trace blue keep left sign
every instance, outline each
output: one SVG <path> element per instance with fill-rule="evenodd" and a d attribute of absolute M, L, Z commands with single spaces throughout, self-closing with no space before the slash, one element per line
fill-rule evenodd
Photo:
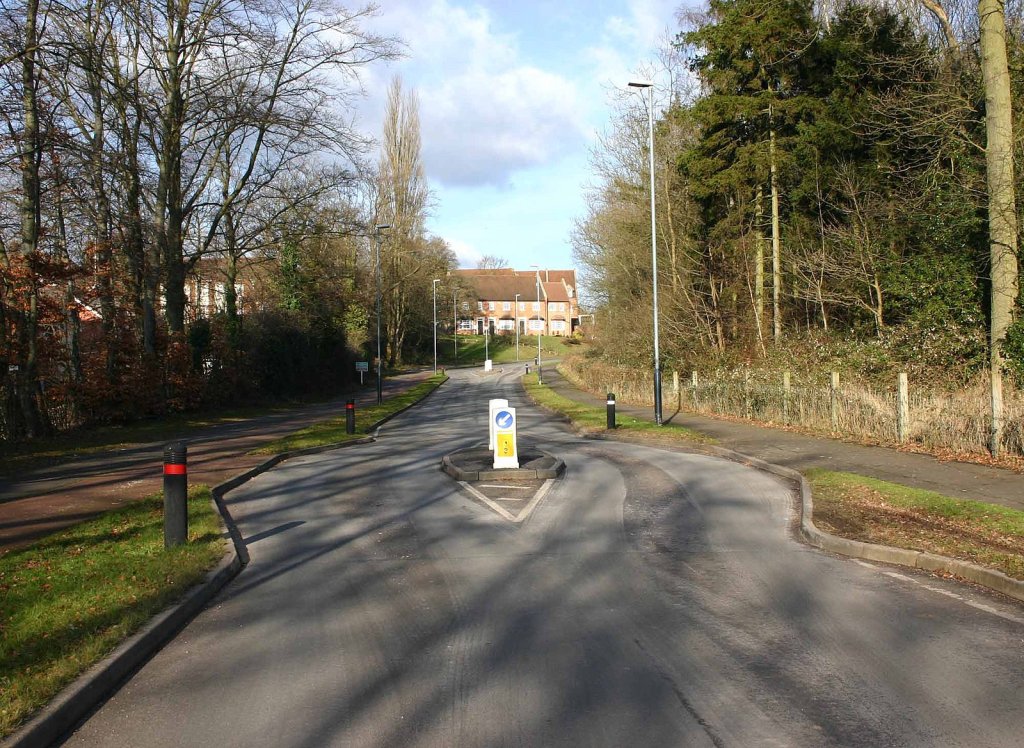
<path fill-rule="evenodd" d="M 513 414 L 507 410 L 499 410 L 495 416 L 495 423 L 499 429 L 508 429 L 512 427 L 514 420 Z"/>

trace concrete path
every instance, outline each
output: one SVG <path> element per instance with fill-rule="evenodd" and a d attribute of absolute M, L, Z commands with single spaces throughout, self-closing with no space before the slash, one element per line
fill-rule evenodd
<path fill-rule="evenodd" d="M 816 468 L 855 473 L 913 487 L 935 491 L 950 496 L 1003 505 L 1024 511 L 1024 475 L 1009 470 L 972 463 L 940 460 L 930 456 L 881 447 L 866 446 L 820 437 L 811 436 L 739 422 L 703 416 L 677 410 L 667 399 L 662 415 L 667 421 L 713 437 L 718 445 L 761 460 L 800 471 Z M 563 396 L 581 402 L 604 407 L 606 399 L 579 390 L 557 372 L 553 364 L 543 368 L 544 383 Z M 653 407 L 644 408 L 617 403 L 617 412 L 653 421 Z"/>
<path fill-rule="evenodd" d="M 137 444 L 77 458 L 17 475 L 0 477 L 0 552 L 26 544 L 34 539 L 162 490 L 163 446 L 183 435 L 170 432 L 159 442 Z M 372 386 L 334 400 L 258 417 L 192 430 L 184 438 L 188 445 L 188 470 L 191 484 L 216 485 L 265 461 L 267 456 L 248 454 L 252 449 L 317 422 L 343 416 L 347 399 L 355 399 L 357 408 L 376 403 L 376 393 Z M 397 395 L 430 375 L 429 370 L 390 377 L 385 380 L 384 398 Z"/>

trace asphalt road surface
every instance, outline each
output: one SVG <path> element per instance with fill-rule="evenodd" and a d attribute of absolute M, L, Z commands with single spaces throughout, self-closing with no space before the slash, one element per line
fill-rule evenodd
<path fill-rule="evenodd" d="M 525 403 L 514 375 L 463 370 L 428 400 L 385 426 L 378 443 L 290 461 L 229 494 L 229 505 L 249 545 L 252 562 L 214 603 L 69 738 L 71 746 L 909 746 L 1020 746 L 1024 732 L 1024 607 L 990 594 L 926 575 L 829 556 L 798 543 L 792 536 L 793 495 L 774 477 L 724 460 L 628 444 L 578 439 L 556 419 Z M 504 396 L 518 409 L 520 437 L 564 458 L 568 470 L 518 526 L 499 516 L 438 469 L 443 454 L 486 441 L 486 402 Z"/>

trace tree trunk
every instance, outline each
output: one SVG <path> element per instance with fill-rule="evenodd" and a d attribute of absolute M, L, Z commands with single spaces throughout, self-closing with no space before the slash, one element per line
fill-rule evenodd
<path fill-rule="evenodd" d="M 765 308 L 764 303 L 764 262 L 765 256 L 763 186 L 758 185 L 756 194 L 755 207 L 755 221 L 756 225 L 755 236 L 756 241 L 755 250 L 755 275 L 754 282 L 755 314 L 759 341 L 763 338 L 763 324 Z"/>
<path fill-rule="evenodd" d="M 1002 375 L 1004 364 L 1002 346 L 1008 329 L 1013 321 L 1018 290 L 1017 243 L 1017 225 L 1015 203 L 1011 90 L 1006 50 L 1004 8 L 1003 0 L 979 0 L 980 45 L 985 94 L 986 122 L 986 162 L 991 275 L 990 332 L 991 427 L 989 449 L 994 457 L 1000 452 L 1004 426 Z"/>
<path fill-rule="evenodd" d="M 776 344 L 780 343 L 782 334 L 781 315 L 781 255 L 779 201 L 775 141 L 775 131 L 773 127 L 770 131 L 770 145 L 769 149 L 770 163 L 771 212 L 772 230 L 773 316 L 773 338 Z"/>
<path fill-rule="evenodd" d="M 20 252 L 25 262 L 25 270 L 28 274 L 20 317 L 19 340 L 22 358 L 16 378 L 16 396 L 25 437 L 34 438 L 43 432 L 43 422 L 36 397 L 38 357 L 38 290 L 33 269 L 37 253 L 40 227 L 40 166 L 42 149 L 38 113 L 36 60 L 38 52 L 38 34 L 37 30 L 38 0 L 28 0 L 26 8 L 25 29 L 25 50 L 21 62 L 23 130 L 20 146 L 20 162 L 22 182 L 21 206 Z"/>

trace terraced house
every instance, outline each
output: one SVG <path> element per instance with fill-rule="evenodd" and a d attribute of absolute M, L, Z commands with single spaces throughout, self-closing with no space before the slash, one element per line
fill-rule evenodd
<path fill-rule="evenodd" d="M 579 311 L 575 270 L 535 270 L 521 271 L 510 268 L 458 270 L 453 274 L 462 280 L 467 296 L 457 299 L 457 330 L 459 334 L 483 334 L 486 329 L 493 334 L 514 334 L 518 326 L 520 335 L 534 335 L 540 332 L 545 335 L 570 336 L 579 324 Z"/>

